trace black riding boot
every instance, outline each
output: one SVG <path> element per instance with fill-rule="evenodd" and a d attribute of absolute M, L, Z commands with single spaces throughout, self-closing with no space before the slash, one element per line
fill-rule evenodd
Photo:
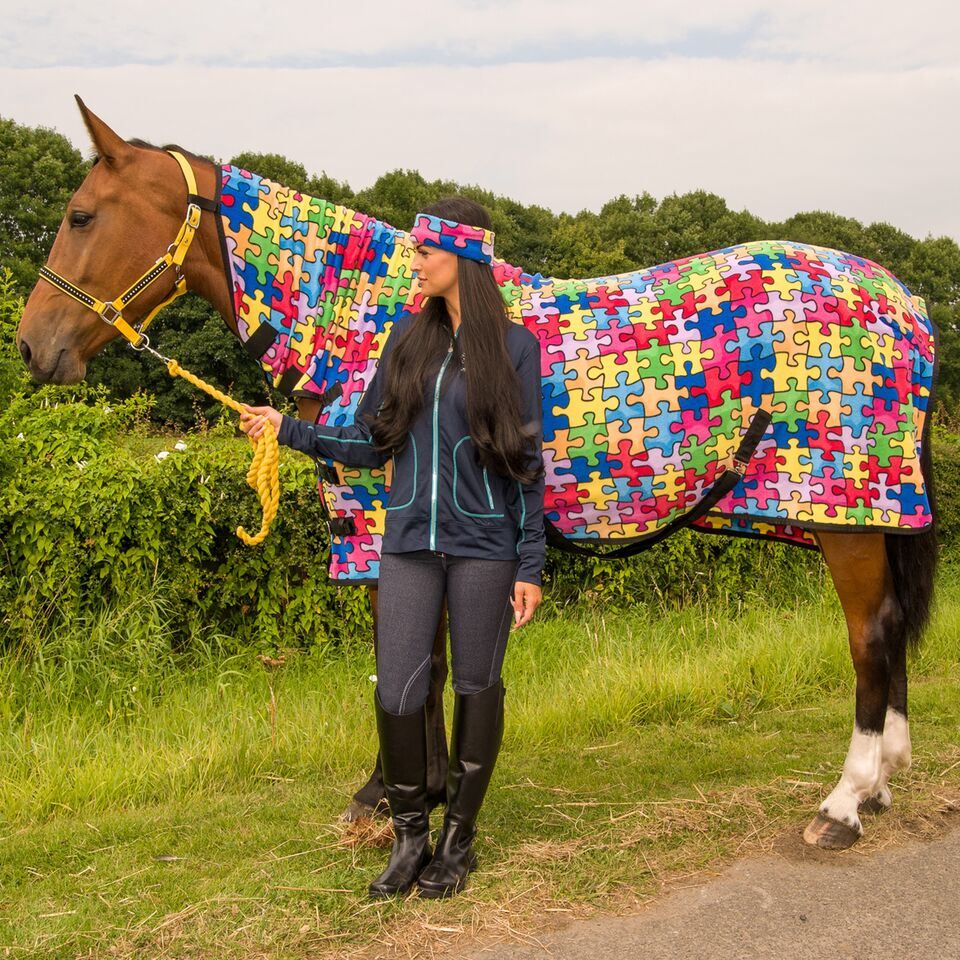
<path fill-rule="evenodd" d="M 475 694 L 456 694 L 447 782 L 447 807 L 442 829 L 433 858 L 420 875 L 417 881 L 421 897 L 440 898 L 459 892 L 463 887 L 471 870 L 476 867 L 476 857 L 471 848 L 476 832 L 476 822 L 496 761 L 503 734 L 503 705 L 505 689 L 501 679 L 494 684 Z"/>
<path fill-rule="evenodd" d="M 381 898 L 404 893 L 411 888 L 420 872 L 430 860 L 430 835 L 426 785 L 426 714 L 424 705 L 412 714 L 396 715 L 388 713 L 381 704 L 379 694 L 375 691 L 375 711 L 380 747 L 383 781 L 394 827 L 395 837 L 387 868 L 369 886 L 370 897 Z"/>

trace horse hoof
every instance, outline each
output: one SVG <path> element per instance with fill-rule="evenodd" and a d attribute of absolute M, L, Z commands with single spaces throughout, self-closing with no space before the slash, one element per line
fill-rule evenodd
<path fill-rule="evenodd" d="M 860 804 L 858 812 L 870 814 L 880 814 L 889 809 L 890 804 L 884 802 L 883 798 L 879 795 L 874 795 L 869 797 Z"/>
<path fill-rule="evenodd" d="M 804 832 L 804 841 L 808 844 L 826 850 L 842 850 L 850 848 L 860 839 L 860 833 L 855 829 L 844 823 L 832 819 L 818 812 Z"/>
<path fill-rule="evenodd" d="M 352 800 L 340 815 L 339 820 L 343 822 L 352 823 L 364 819 L 375 819 L 389 816 L 389 809 L 386 803 L 379 803 L 374 807 L 356 800 Z"/>

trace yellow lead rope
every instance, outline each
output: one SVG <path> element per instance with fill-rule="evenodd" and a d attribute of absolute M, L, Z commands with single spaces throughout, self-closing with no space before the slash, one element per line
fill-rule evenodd
<path fill-rule="evenodd" d="M 246 546 L 254 546 L 262 542 L 267 535 L 278 510 L 279 496 L 279 483 L 278 468 L 279 452 L 276 434 L 271 423 L 265 420 L 264 429 L 258 441 L 248 436 L 254 451 L 254 455 L 245 481 L 258 493 L 263 513 L 259 533 L 251 536 L 239 525 L 236 530 L 237 535 Z M 174 359 L 164 358 L 171 377 L 179 376 L 238 413 L 244 413 L 244 406 L 183 368 Z"/>

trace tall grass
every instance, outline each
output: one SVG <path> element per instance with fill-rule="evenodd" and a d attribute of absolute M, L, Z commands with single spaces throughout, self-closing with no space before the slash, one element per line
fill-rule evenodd
<path fill-rule="evenodd" d="M 24 824 L 68 811 L 83 814 L 158 801 L 207 797 L 244 789 L 269 778 L 307 777 L 322 783 L 348 784 L 361 776 L 375 754 L 371 704 L 374 659 L 368 645 L 288 653 L 285 664 L 266 662 L 252 651 L 237 651 L 229 639 L 211 633 L 179 652 L 171 649 L 161 591 L 154 591 L 64 629 L 37 636 L 0 660 L 0 682 L 3 686 L 0 762 L 0 816 L 10 824 Z M 843 691 L 853 692 L 853 676 L 838 604 L 830 593 L 821 594 L 822 578 L 815 570 L 809 585 L 790 590 L 791 600 L 775 604 L 758 596 L 734 602 L 720 597 L 684 607 L 650 604 L 622 610 L 582 606 L 538 618 L 510 638 L 505 667 L 510 716 L 506 740 L 524 751 L 589 745 L 635 725 L 741 720 L 757 711 L 786 709 Z M 960 590 L 946 574 L 935 624 L 911 663 L 912 676 L 945 675 L 956 669 Z"/>

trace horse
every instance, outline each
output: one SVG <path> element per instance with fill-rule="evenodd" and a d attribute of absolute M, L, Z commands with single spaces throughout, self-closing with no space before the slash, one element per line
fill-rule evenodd
<path fill-rule="evenodd" d="M 556 280 L 495 259 L 493 266 L 511 319 L 535 331 L 542 345 L 547 534 L 553 545 L 582 553 L 595 544 L 623 543 L 606 557 L 634 554 L 684 525 L 706 532 L 781 540 L 822 552 L 842 607 L 856 680 L 854 728 L 839 778 L 803 832 L 805 842 L 827 849 L 847 849 L 863 835 L 860 811 L 891 806 L 890 778 L 910 765 L 906 655 L 929 619 L 937 557 L 928 412 L 936 374 L 936 332 L 923 302 L 883 267 L 851 254 L 787 241 L 756 241 L 639 271 L 586 280 Z M 43 273 L 26 304 L 16 338 L 21 355 L 38 382 L 72 383 L 84 378 L 87 359 L 120 334 L 139 347 L 155 310 L 185 288 L 205 297 L 283 391 L 295 398 L 300 416 L 327 423 L 349 423 L 395 315 L 419 307 L 420 293 L 409 268 L 414 246 L 405 232 L 350 208 L 310 197 L 229 165 L 220 166 L 176 148 L 123 140 L 76 98 L 98 157 L 68 206 Z M 378 473 L 322 463 L 317 467 L 331 518 L 331 575 L 343 582 L 368 584 L 376 631 L 376 567 L 388 470 Z M 434 801 L 441 801 L 445 748 L 441 693 L 446 671 L 444 622 L 440 622 L 433 657 L 431 778 Z M 354 799 L 353 814 L 383 803 L 376 772 Z M 150 260 L 174 238 L 172 262 Z M 183 230 L 192 217 L 195 242 L 183 251 Z M 88 291 L 128 291 L 109 302 Z"/>

